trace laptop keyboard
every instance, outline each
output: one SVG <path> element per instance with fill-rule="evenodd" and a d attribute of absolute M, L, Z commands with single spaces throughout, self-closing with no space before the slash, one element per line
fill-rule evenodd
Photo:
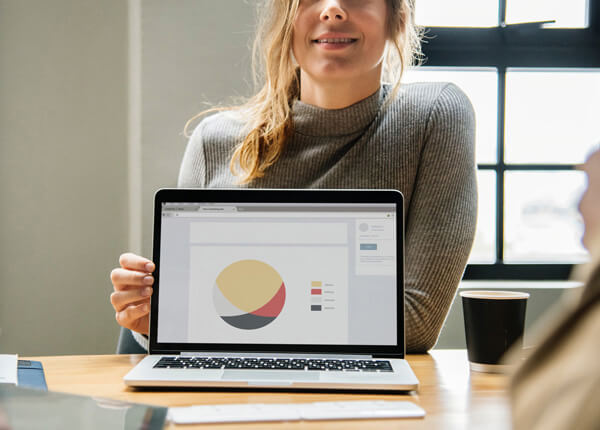
<path fill-rule="evenodd" d="M 255 358 L 234 358 L 212 357 L 162 357 L 154 366 L 154 368 L 219 369 L 274 369 L 320 371 L 379 372 L 392 372 L 393 370 L 389 361 L 385 360 L 341 360 L 319 359 L 301 359 Z"/>

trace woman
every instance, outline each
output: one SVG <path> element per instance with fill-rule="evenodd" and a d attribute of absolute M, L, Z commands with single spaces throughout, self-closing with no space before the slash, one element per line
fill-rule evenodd
<path fill-rule="evenodd" d="M 264 67 L 264 87 L 244 105 L 204 119 L 193 132 L 182 162 L 178 183 L 180 187 L 337 188 L 388 188 L 401 190 L 405 197 L 406 235 L 406 331 L 408 352 L 419 352 L 429 350 L 435 343 L 463 272 L 475 232 L 477 198 L 474 153 L 474 115 L 467 97 L 453 84 L 427 84 L 399 85 L 402 72 L 418 54 L 419 34 L 414 24 L 412 0 L 270 0 L 259 10 L 268 12 L 260 26 L 255 47 Z M 151 292 L 153 263 L 139 256 L 124 254 L 120 260 L 121 267 L 111 273 L 115 291 L 111 297 L 118 323 L 139 333 L 147 333 L 149 296 Z M 381 84 L 382 77 L 389 79 L 393 84 Z"/>

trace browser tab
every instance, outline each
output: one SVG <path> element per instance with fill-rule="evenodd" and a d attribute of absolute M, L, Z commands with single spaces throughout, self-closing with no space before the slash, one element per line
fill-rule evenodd
<path fill-rule="evenodd" d="M 199 212 L 204 212 L 217 213 L 222 212 L 227 213 L 236 212 L 237 210 L 236 206 L 226 206 L 221 205 L 219 206 L 201 206 L 196 210 Z"/>

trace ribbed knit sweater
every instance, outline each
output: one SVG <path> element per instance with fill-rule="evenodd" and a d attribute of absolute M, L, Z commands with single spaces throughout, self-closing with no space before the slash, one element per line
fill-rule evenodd
<path fill-rule="evenodd" d="M 436 83 L 402 85 L 399 95 L 390 103 L 384 103 L 391 92 L 389 85 L 382 85 L 375 94 L 347 108 L 328 110 L 296 101 L 293 106 L 293 135 L 288 140 L 278 161 L 266 171 L 265 176 L 242 186 L 253 188 L 312 188 L 345 189 L 381 188 L 401 190 L 405 198 L 405 311 L 406 345 L 408 352 L 423 352 L 434 346 L 457 289 L 471 249 L 475 231 L 477 203 L 474 134 L 474 113 L 468 98 L 454 84 Z M 234 149 L 244 137 L 244 124 L 234 112 L 226 111 L 206 118 L 196 128 L 189 141 L 181 166 L 178 187 L 232 188 L 238 186 L 228 166 Z"/>

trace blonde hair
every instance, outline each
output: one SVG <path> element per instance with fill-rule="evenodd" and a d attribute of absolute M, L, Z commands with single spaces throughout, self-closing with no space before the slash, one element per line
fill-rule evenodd
<path fill-rule="evenodd" d="M 293 27 L 300 0 L 264 0 L 258 3 L 260 20 L 253 48 L 253 74 L 257 87 L 262 85 L 259 91 L 241 106 L 208 109 L 195 116 L 186 123 L 185 131 L 196 118 L 211 112 L 233 109 L 239 112 L 246 123 L 247 134 L 241 143 L 235 148 L 230 163 L 230 170 L 237 177 L 240 184 L 246 184 L 257 178 L 263 177 L 267 169 L 276 162 L 283 150 L 286 141 L 293 131 L 292 112 L 293 102 L 299 98 L 300 92 L 299 68 L 294 62 L 292 51 Z M 393 84 L 392 94 L 388 101 L 393 99 L 399 90 L 401 77 L 405 69 L 421 59 L 420 45 L 422 30 L 414 24 L 414 0 L 386 0 L 388 8 L 388 25 L 389 43 L 384 54 L 383 69 L 383 79 Z"/>

